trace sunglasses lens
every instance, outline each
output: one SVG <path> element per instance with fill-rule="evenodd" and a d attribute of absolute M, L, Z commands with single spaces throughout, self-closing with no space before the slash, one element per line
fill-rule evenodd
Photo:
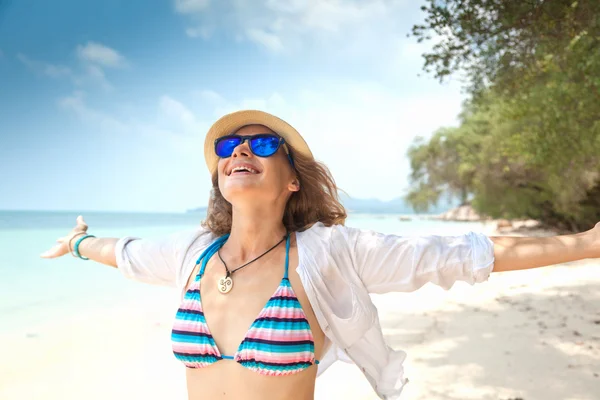
<path fill-rule="evenodd" d="M 216 155 L 219 157 L 224 158 L 230 157 L 236 147 L 241 143 L 241 139 L 238 137 L 223 137 L 217 141 L 215 148 Z"/>
<path fill-rule="evenodd" d="M 276 136 L 272 135 L 261 135 L 254 138 L 250 141 L 251 148 L 253 153 L 258 156 L 263 157 L 267 157 L 272 155 L 278 150 L 280 142 L 280 138 Z"/>

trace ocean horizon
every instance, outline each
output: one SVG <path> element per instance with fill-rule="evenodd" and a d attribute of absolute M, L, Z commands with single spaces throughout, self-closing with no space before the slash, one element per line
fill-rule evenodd
<path fill-rule="evenodd" d="M 172 225 L 174 221 L 186 224 L 200 223 L 206 216 L 207 207 L 177 212 L 169 212 L 127 211 L 77 210 L 6 210 L 0 209 L 0 229 L 25 229 L 30 228 L 49 229 L 55 227 L 62 227 L 71 222 L 74 226 L 75 218 L 79 215 L 83 215 L 86 221 L 90 226 L 92 221 L 101 226 L 119 226 L 123 224 L 127 226 L 136 225 Z M 439 215 L 439 212 L 420 213 L 376 211 L 372 212 L 356 211 L 348 211 L 349 217 L 360 215 L 370 215 L 375 218 L 382 217 L 407 216 L 417 218 L 425 218 Z"/>

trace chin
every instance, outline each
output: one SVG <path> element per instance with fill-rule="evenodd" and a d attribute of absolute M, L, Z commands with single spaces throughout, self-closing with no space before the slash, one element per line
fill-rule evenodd
<path fill-rule="evenodd" d="M 255 196 L 260 193 L 264 193 L 265 189 L 260 185 L 255 182 L 230 182 L 221 189 L 221 192 L 225 198 L 229 201 L 234 198 L 241 195 L 244 196 Z"/>

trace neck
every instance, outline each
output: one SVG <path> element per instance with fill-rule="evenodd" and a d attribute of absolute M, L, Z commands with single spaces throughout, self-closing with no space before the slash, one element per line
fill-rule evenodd
<path fill-rule="evenodd" d="M 272 212 L 276 207 L 255 208 L 251 210 L 235 208 L 234 206 L 232 216 L 232 223 L 230 236 L 224 246 L 224 250 L 229 251 L 241 262 L 257 256 L 263 253 L 272 247 L 282 239 L 286 233 L 286 229 L 282 221 L 283 216 L 283 212 Z"/>

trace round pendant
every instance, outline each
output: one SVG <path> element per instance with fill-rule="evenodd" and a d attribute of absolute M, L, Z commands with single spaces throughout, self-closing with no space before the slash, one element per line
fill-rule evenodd
<path fill-rule="evenodd" d="M 233 283 L 231 277 L 224 277 L 218 280 L 218 289 L 222 294 L 226 294 L 232 289 Z"/>

